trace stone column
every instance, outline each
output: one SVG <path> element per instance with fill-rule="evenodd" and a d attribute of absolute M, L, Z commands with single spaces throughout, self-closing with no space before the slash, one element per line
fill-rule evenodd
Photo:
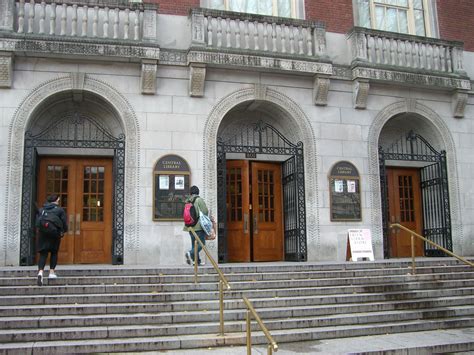
<path fill-rule="evenodd" d="M 155 42 L 156 44 L 158 34 L 157 25 L 157 6 L 154 4 L 147 3 L 143 4 L 144 8 L 143 17 L 143 31 L 142 40 L 148 42 Z"/>

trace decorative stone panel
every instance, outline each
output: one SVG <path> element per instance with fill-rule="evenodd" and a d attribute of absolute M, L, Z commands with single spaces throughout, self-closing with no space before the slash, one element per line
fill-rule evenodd
<path fill-rule="evenodd" d="M 157 60 L 143 60 L 141 65 L 141 69 L 140 86 L 142 94 L 147 94 L 154 95 L 156 92 L 157 70 Z"/>
<path fill-rule="evenodd" d="M 3 88 L 9 88 L 12 86 L 13 76 L 13 54 L 8 52 L 0 52 L 0 87 Z"/>
<path fill-rule="evenodd" d="M 323 106 L 327 105 L 328 94 L 330 85 L 330 81 L 329 76 L 321 75 L 317 75 L 314 77 L 313 88 L 313 98 L 314 104 L 319 106 Z"/>
<path fill-rule="evenodd" d="M 369 92 L 370 85 L 368 80 L 362 79 L 357 79 L 353 81 L 353 104 L 354 108 L 361 109 L 365 109 L 367 105 L 367 101 Z"/>
<path fill-rule="evenodd" d="M 453 116 L 456 118 L 462 118 L 464 117 L 464 113 L 468 98 L 468 95 L 467 90 L 456 90 L 453 95 L 452 98 L 452 104 Z"/>
<path fill-rule="evenodd" d="M 192 97 L 203 97 L 204 93 L 206 73 L 206 66 L 202 64 L 193 63 L 188 67 L 190 68 L 189 91 L 189 95 Z"/>

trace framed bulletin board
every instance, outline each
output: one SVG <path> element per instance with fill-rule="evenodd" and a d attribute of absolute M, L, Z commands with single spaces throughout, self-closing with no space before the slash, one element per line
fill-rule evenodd
<path fill-rule="evenodd" d="M 329 181 L 330 203 L 330 217 L 331 221 L 359 221 L 362 219 L 361 212 L 360 181 L 359 174 L 356 168 L 352 163 L 345 161 L 340 161 L 333 166 L 330 172 Z"/>
<path fill-rule="evenodd" d="M 186 198 L 189 193 L 190 183 L 190 172 L 188 163 L 182 158 L 176 155 L 167 155 L 160 158 L 155 165 L 153 173 L 153 221 L 164 220 L 171 221 L 178 220 L 182 220 L 183 211 Z"/>

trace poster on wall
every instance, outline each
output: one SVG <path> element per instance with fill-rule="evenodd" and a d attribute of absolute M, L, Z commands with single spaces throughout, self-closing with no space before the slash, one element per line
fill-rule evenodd
<path fill-rule="evenodd" d="M 331 221 L 358 221 L 362 220 L 361 209 L 360 186 L 360 181 L 359 174 L 354 165 L 346 161 L 341 161 L 336 163 L 330 171 L 329 182 L 330 189 L 329 193 L 330 197 L 330 217 Z"/>
<path fill-rule="evenodd" d="M 157 221 L 160 220 L 172 221 L 177 220 L 182 221 L 183 210 L 186 198 L 189 193 L 190 181 L 190 173 L 188 164 L 184 159 L 176 155 L 167 155 L 160 158 L 155 165 L 153 173 L 154 174 L 153 183 L 153 191 L 154 195 L 153 202 L 153 220 Z"/>
<path fill-rule="evenodd" d="M 354 261 L 365 260 L 374 261 L 374 256 L 372 244 L 371 233 L 370 229 L 348 229 L 348 240 L 346 260 L 349 261 Z"/>

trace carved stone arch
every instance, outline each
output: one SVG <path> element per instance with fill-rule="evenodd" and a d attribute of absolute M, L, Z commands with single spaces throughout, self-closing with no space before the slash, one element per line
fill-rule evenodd
<path fill-rule="evenodd" d="M 295 102 L 284 94 L 263 85 L 255 85 L 254 87 L 237 90 L 222 98 L 214 107 L 210 113 L 204 128 L 203 137 L 203 146 L 204 156 L 203 167 L 204 175 L 203 179 L 204 187 L 204 194 L 212 210 L 217 211 L 217 158 L 216 145 L 219 126 L 226 115 L 233 108 L 242 103 L 255 100 L 274 104 L 286 113 L 288 117 L 297 128 L 304 147 L 306 206 L 306 219 L 308 250 L 308 260 L 315 260 L 319 257 L 315 253 L 319 252 L 320 237 L 319 226 L 319 205 L 317 179 L 316 152 L 316 141 L 312 126 L 307 116 Z"/>
<path fill-rule="evenodd" d="M 35 111 L 46 100 L 55 95 L 65 92 L 78 90 L 76 73 L 52 79 L 43 83 L 31 91 L 22 101 L 13 116 L 9 131 L 9 140 L 7 158 L 7 173 L 5 197 L 5 202 L 8 207 L 5 211 L 4 222 L 4 242 L 0 247 L 6 250 L 1 250 L 5 257 L 5 264 L 10 265 L 18 264 L 18 258 L 20 235 L 20 223 L 11 223 L 11 221 L 19 221 L 21 214 L 22 184 L 24 144 L 25 134 L 30 120 L 34 117 Z M 137 188 L 139 173 L 139 127 L 137 118 L 129 102 L 110 85 L 88 75 L 84 75 L 79 89 L 93 93 L 107 102 L 113 107 L 121 121 L 126 139 L 125 161 L 124 206 L 124 251 L 131 256 L 124 255 L 128 260 L 135 258 L 133 254 L 138 248 L 138 212 L 139 192 Z"/>
<path fill-rule="evenodd" d="M 379 138 L 383 128 L 390 119 L 399 114 L 408 113 L 413 113 L 425 120 L 433 126 L 441 138 L 447 158 L 449 193 L 451 208 L 451 219 L 453 236 L 462 246 L 463 237 L 459 200 L 459 189 L 458 184 L 456 155 L 454 142 L 448 127 L 442 118 L 433 110 L 414 99 L 406 99 L 389 105 L 379 112 L 375 118 L 368 132 L 369 166 L 371 193 L 371 198 L 372 218 L 371 223 L 374 230 L 374 242 L 382 249 L 383 242 L 382 209 L 380 190 L 379 161 Z"/>

